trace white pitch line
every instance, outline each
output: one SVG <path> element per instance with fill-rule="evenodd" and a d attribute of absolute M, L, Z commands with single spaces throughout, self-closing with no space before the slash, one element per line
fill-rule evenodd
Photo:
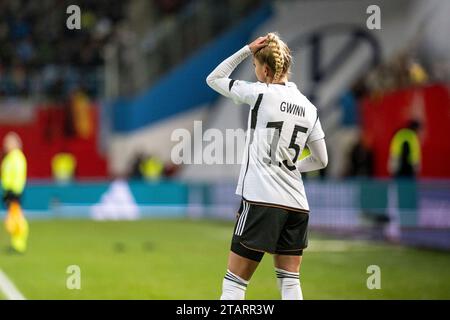
<path fill-rule="evenodd" d="M 0 291 L 5 295 L 6 299 L 11 300 L 26 300 L 26 299 L 15 286 L 2 270 L 0 268 Z"/>

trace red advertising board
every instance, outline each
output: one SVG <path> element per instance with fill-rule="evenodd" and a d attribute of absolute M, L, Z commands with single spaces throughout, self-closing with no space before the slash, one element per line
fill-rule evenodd
<path fill-rule="evenodd" d="M 375 175 L 381 177 L 389 176 L 387 166 L 391 139 L 397 130 L 406 126 L 411 119 L 419 120 L 422 124 L 420 135 L 422 154 L 420 177 L 428 177 L 437 178 L 441 177 L 450 178 L 450 88 L 443 85 L 428 85 L 430 86 L 399 90 L 380 97 L 365 98 L 361 104 L 363 133 L 371 142 L 375 157 Z"/>

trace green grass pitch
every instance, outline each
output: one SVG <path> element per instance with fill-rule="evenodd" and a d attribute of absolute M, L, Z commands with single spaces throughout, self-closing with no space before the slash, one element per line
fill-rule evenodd
<path fill-rule="evenodd" d="M 129 222 L 99 222 L 84 220 L 58 220 L 30 221 L 29 249 L 25 255 L 10 254 L 6 250 L 8 239 L 2 227 L 0 234 L 0 267 L 27 299 L 217 299 L 220 295 L 222 278 L 226 269 L 227 256 L 233 227 L 232 223 L 200 220 L 177 219 L 173 220 L 144 220 Z M 450 254 L 360 241 L 336 240 L 312 234 L 310 238 L 310 247 L 305 251 L 301 273 L 302 287 L 305 299 L 450 299 Z M 247 299 L 279 299 L 271 256 L 266 255 L 251 281 L 247 291 Z M 70 290 L 65 287 L 69 275 L 66 271 L 69 265 L 78 265 L 81 269 L 81 290 Z M 365 284 L 369 276 L 366 272 L 369 265 L 378 265 L 381 269 L 381 289 L 369 290 Z"/>

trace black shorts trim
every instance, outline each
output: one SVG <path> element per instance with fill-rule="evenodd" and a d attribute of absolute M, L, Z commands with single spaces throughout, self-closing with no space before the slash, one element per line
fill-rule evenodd
<path fill-rule="evenodd" d="M 230 250 L 234 253 L 242 257 L 252 260 L 256 262 L 260 262 L 264 256 L 264 252 L 258 250 L 254 250 L 247 247 L 241 243 L 239 242 L 233 242 Z"/>
<path fill-rule="evenodd" d="M 252 248 L 247 245 L 241 241 L 240 244 L 246 248 L 250 250 L 259 252 L 264 253 L 265 253 L 274 254 L 272 253 L 267 251 L 254 248 Z"/>
<path fill-rule="evenodd" d="M 243 196 L 243 200 L 251 204 L 262 206 L 279 208 L 287 210 L 294 211 L 301 213 L 308 214 L 311 212 L 308 210 L 297 208 L 290 207 L 282 205 L 270 203 L 253 201 L 252 200 L 248 200 L 244 197 Z"/>
<path fill-rule="evenodd" d="M 300 249 L 284 250 L 276 250 L 275 252 L 271 252 L 257 249 L 253 248 L 250 248 L 249 246 L 242 242 L 240 242 L 240 244 L 249 250 L 250 250 L 262 253 L 267 253 L 273 255 L 287 255 L 298 256 L 302 256 L 303 252 L 303 249 L 307 249 L 305 248 Z"/>
<path fill-rule="evenodd" d="M 275 254 L 280 255 L 298 256 L 302 256 L 303 254 L 303 249 L 307 249 L 305 248 L 301 249 L 289 250 L 277 250 Z"/>

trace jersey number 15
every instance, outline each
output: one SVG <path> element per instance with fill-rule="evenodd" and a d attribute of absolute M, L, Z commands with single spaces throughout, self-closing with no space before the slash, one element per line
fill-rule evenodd
<path fill-rule="evenodd" d="M 269 152 L 269 158 L 263 158 L 263 162 L 268 165 L 276 165 L 281 167 L 281 162 L 276 160 L 276 149 L 277 149 L 284 121 L 279 121 L 275 122 L 268 122 L 266 128 L 272 128 L 276 129 L 273 137 L 271 142 L 271 146 Z M 298 132 L 306 133 L 308 129 L 302 126 L 295 125 L 291 138 L 291 140 L 288 148 L 295 150 L 295 154 L 293 160 L 292 158 L 292 163 L 296 163 L 300 154 L 300 146 L 295 143 L 297 138 Z M 289 165 L 287 160 L 283 160 L 283 164 L 291 171 L 296 169 L 295 165 Z"/>

